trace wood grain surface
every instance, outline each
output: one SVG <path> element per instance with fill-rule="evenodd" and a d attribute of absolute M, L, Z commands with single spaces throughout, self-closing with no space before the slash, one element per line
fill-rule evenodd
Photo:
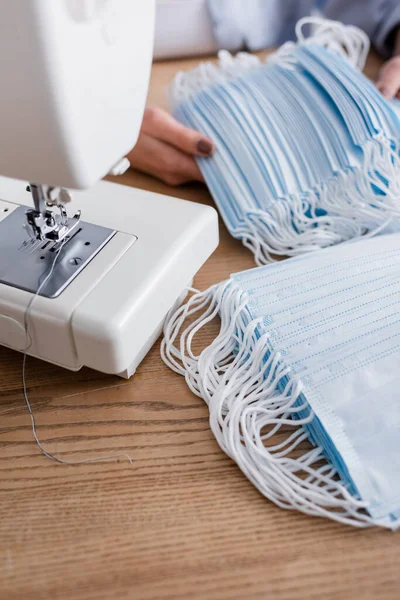
<path fill-rule="evenodd" d="M 29 358 L 28 365 L 28 387 L 40 437 L 48 451 L 73 460 L 119 451 L 129 452 L 133 459 L 133 467 L 126 461 L 70 466 L 56 465 L 41 455 L 33 441 L 30 421 L 21 392 L 21 355 L 0 348 L 0 600 L 101 600 L 116 599 L 159 600 L 191 598 L 217 600 L 249 598 L 272 599 L 396 599 L 400 597 L 400 535 L 378 530 L 361 531 L 277 508 L 260 495 L 218 447 L 210 431 L 206 404 L 189 392 L 183 379 L 168 370 L 161 362 L 157 343 L 130 382 L 84 369 L 75 374 Z M 253 264 L 251 255 L 221 227 L 221 245 L 196 278 L 197 287 L 203 288 Z M 188 186 L 175 191 L 149 178 L 130 172 L 123 183 L 210 204 L 208 193 L 202 186 Z M 162 63 L 154 67 L 149 102 L 166 105 L 165 88 L 178 68 L 190 68 L 194 61 Z M 368 72 L 373 77 L 380 62 L 371 56 Z"/>

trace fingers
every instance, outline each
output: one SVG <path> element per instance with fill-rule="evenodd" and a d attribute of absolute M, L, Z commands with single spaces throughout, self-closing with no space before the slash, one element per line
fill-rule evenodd
<path fill-rule="evenodd" d="M 400 97 L 400 56 L 396 56 L 386 63 L 381 70 L 378 80 L 376 85 L 378 89 L 386 99 L 393 99 L 395 96 Z"/>
<path fill-rule="evenodd" d="M 163 141 L 188 154 L 206 157 L 211 156 L 214 151 L 214 145 L 212 141 L 198 132 L 184 126 L 166 112 L 157 107 L 151 107 L 146 110 L 143 122 L 142 129 L 143 133 Z"/>
<path fill-rule="evenodd" d="M 128 156 L 132 166 L 137 169 L 160 179 L 170 185 L 175 186 L 192 181 L 205 182 L 194 157 L 199 156 L 205 157 L 213 155 L 214 147 L 213 142 L 198 132 L 184 126 L 166 112 L 156 107 L 151 107 L 146 109 L 141 131 L 137 145 Z"/>
<path fill-rule="evenodd" d="M 204 182 L 203 177 L 193 157 L 181 151 L 162 141 L 143 133 L 140 137 L 136 146 L 128 156 L 132 167 L 148 174 L 156 177 L 171 186 L 177 186 L 192 181 Z"/>

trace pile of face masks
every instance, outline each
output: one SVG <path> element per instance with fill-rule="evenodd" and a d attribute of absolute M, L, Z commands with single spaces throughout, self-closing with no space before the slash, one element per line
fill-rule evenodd
<path fill-rule="evenodd" d="M 369 46 L 368 40 L 359 29 L 323 21 L 317 24 L 314 34 L 306 40 L 302 34 L 302 22 L 298 28 L 298 43 L 285 45 L 263 65 L 254 57 L 242 53 L 235 59 L 226 53 L 221 54 L 219 65 L 203 64 L 194 71 L 178 75 L 171 92 L 175 116 L 183 123 L 202 132 L 215 141 L 215 157 L 199 160 L 200 168 L 229 231 L 253 251 L 258 264 L 270 262 L 274 255 L 294 256 L 361 236 L 367 232 L 376 233 L 398 226 L 400 213 L 400 163 L 399 154 L 400 120 L 389 104 L 359 70 L 363 66 Z"/>
<path fill-rule="evenodd" d="M 206 401 L 209 407 L 211 428 L 220 446 L 236 463 L 262 494 L 280 506 L 358 526 L 378 525 L 394 529 L 399 525 L 400 511 L 400 234 L 393 233 L 323 250 L 234 275 L 226 282 L 194 295 L 167 319 L 162 346 L 163 359 L 172 369 L 184 376 L 191 390 Z M 221 321 L 220 332 L 213 342 L 198 355 L 194 349 L 195 334 L 218 315 Z"/>

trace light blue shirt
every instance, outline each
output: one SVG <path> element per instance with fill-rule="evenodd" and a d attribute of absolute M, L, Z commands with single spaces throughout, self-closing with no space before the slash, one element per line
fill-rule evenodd
<path fill-rule="evenodd" d="M 286 41 L 293 40 L 296 21 L 305 16 L 309 16 L 314 9 L 319 9 L 325 17 L 358 26 L 365 31 L 381 54 L 387 58 L 393 51 L 391 44 L 391 34 L 400 24 L 400 0 L 208 0 L 209 10 L 213 21 L 214 33 L 219 46 L 234 51 L 244 48 L 253 50 L 280 45 Z"/>

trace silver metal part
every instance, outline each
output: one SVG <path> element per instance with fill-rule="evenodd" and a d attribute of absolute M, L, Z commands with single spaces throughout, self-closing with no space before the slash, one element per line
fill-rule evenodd
<path fill-rule="evenodd" d="M 26 222 L 27 207 L 20 206 L 0 222 L 0 283 L 35 293 L 49 272 L 54 261 L 55 253 L 60 247 L 60 241 L 51 239 L 39 240 L 32 235 L 31 228 Z M 116 233 L 110 229 L 83 222 L 76 223 L 73 219 L 67 219 L 66 225 L 69 239 L 65 243 L 59 256 L 51 278 L 41 291 L 39 295 L 51 298 L 57 297 L 89 263 Z"/>
<path fill-rule="evenodd" d="M 38 186 L 32 183 L 29 187 L 29 191 L 31 191 L 34 203 L 35 211 L 43 215 L 46 211 L 46 205 L 47 199 L 44 186 Z"/>
<path fill-rule="evenodd" d="M 35 184 L 30 184 L 27 189 L 32 194 L 34 205 L 34 209 L 30 209 L 26 211 L 27 222 L 31 229 L 34 237 L 39 240 L 49 239 L 61 242 L 68 235 L 72 235 L 72 230 L 76 228 L 80 221 L 81 214 L 79 210 L 70 221 L 68 217 L 65 206 L 71 199 L 69 191 L 62 188 L 56 188 L 45 186 L 39 186 Z M 48 207 L 56 207 L 60 213 L 50 211 Z"/>

